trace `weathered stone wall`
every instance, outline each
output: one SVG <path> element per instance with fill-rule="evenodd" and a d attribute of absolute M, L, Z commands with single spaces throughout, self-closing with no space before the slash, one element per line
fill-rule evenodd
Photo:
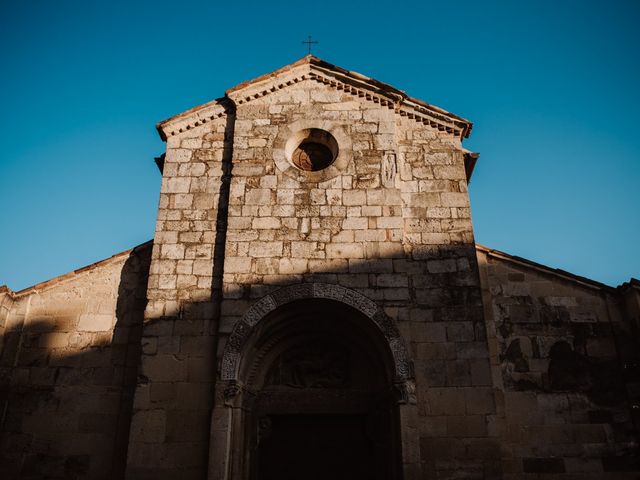
<path fill-rule="evenodd" d="M 446 478 L 462 474 L 491 478 L 499 473 L 499 456 L 495 434 L 495 408 L 460 139 L 395 112 L 393 105 L 351 94 L 307 77 L 266 95 L 253 95 L 242 90 L 228 93 L 237 107 L 217 119 L 223 104 L 207 106 L 212 113 L 207 122 L 169 137 L 149 286 L 149 299 L 143 336 L 142 381 L 138 384 L 128 463 L 130 477 L 179 473 L 182 478 L 201 477 L 210 463 L 214 476 L 225 468 L 226 447 L 213 445 L 209 454 L 214 354 L 220 360 L 228 335 L 253 303 L 267 294 L 286 285 L 314 282 L 339 285 L 356 291 L 375 301 L 399 329 L 415 366 L 415 407 L 402 417 L 404 478 L 417 478 L 426 473 Z M 289 135 L 303 128 L 323 128 L 336 136 L 342 152 L 331 173 L 288 171 L 281 152 Z M 224 287 L 218 322 L 217 285 Z"/>
<path fill-rule="evenodd" d="M 7 324 L 8 318 L 13 302 L 13 297 L 11 293 L 7 287 L 0 287 L 0 351 L 2 351 L 4 347 L 5 341 L 8 341 L 5 337 L 5 333 L 7 330 L 8 325 Z"/>
<path fill-rule="evenodd" d="M 638 465 L 636 429 L 630 416 L 632 380 L 625 371 L 625 365 L 638 359 L 638 337 L 634 336 L 625 313 L 621 308 L 619 293 L 609 287 L 515 259 L 480 247 L 478 255 L 482 278 L 495 384 L 503 390 L 499 395 L 505 478 L 556 478 L 637 478 Z"/>
<path fill-rule="evenodd" d="M 231 352 L 238 358 L 253 354 L 244 342 L 268 312 L 299 298 L 342 300 L 372 322 L 376 342 L 387 342 L 394 364 L 399 423 L 403 479 L 506 478 L 635 478 L 637 439 L 631 411 L 640 412 L 639 348 L 640 286 L 633 282 L 617 290 L 490 251 L 474 244 L 467 189 L 466 154 L 460 139 L 470 127 L 466 121 L 410 98 L 391 87 L 308 57 L 277 72 L 230 90 L 225 97 L 163 122 L 158 128 L 167 142 L 154 243 L 18 294 L 0 289 L 2 446 L 0 475 L 22 478 L 244 478 L 237 459 L 246 455 L 244 444 L 236 439 L 246 427 L 232 410 L 246 407 L 237 400 L 243 379 L 223 375 Z M 331 132 L 340 147 L 335 162 L 325 170 L 306 172 L 289 163 L 291 137 L 310 127 Z"/>
<path fill-rule="evenodd" d="M 108 479 L 121 477 L 124 470 L 131 406 L 136 376 L 150 252 L 150 244 L 20 293 L 6 292 L 0 302 L 0 321 L 4 328 L 0 364 L 2 390 L 0 399 L 1 419 L 0 474 L 1 478 L 71 478 Z M 10 309 L 4 308 L 10 296 Z"/>
<path fill-rule="evenodd" d="M 223 251 L 216 250 L 217 224 L 224 233 L 225 219 L 218 221 L 220 206 L 226 212 L 227 183 L 223 181 L 228 141 L 233 138 L 233 116 L 222 116 L 224 108 L 215 104 L 215 118 L 204 125 L 168 139 L 149 279 L 148 299 L 143 333 L 140 378 L 135 398 L 127 471 L 128 479 L 157 474 L 161 478 L 202 478 L 207 463 L 210 423 L 215 377 L 215 349 L 217 322 L 216 302 L 214 292 L 220 290 L 221 262 L 214 267 L 214 256 L 222 257 Z"/>

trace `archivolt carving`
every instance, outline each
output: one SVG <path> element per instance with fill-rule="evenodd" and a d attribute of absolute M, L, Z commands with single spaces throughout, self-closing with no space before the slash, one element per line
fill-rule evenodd
<path fill-rule="evenodd" d="M 221 379 L 227 381 L 237 381 L 241 355 L 244 347 L 256 325 L 268 314 L 277 308 L 294 301 L 313 298 L 334 300 L 345 304 L 361 312 L 373 322 L 386 340 L 393 358 L 395 374 L 394 383 L 403 383 L 413 378 L 413 371 L 402 339 L 397 328 L 389 317 L 371 300 L 358 292 L 336 285 L 317 283 L 309 283 L 285 287 L 265 296 L 251 306 L 242 319 L 236 323 L 224 349 L 221 366 Z"/>

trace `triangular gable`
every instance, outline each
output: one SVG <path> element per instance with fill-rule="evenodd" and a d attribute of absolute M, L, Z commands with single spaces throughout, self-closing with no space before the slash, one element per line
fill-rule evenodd
<path fill-rule="evenodd" d="M 462 139 L 468 137 L 472 128 L 472 123 L 465 119 L 415 98 L 410 97 L 404 92 L 392 86 L 357 73 L 340 68 L 311 55 L 307 55 L 301 59 L 263 76 L 242 83 L 226 91 L 224 97 L 191 109 L 156 125 L 163 140 L 170 136 L 175 135 L 208 122 L 224 115 L 227 109 L 231 107 L 229 100 L 238 105 L 251 101 L 305 80 L 310 79 L 394 110 L 398 114 L 422 123 L 438 130 L 446 132 Z"/>

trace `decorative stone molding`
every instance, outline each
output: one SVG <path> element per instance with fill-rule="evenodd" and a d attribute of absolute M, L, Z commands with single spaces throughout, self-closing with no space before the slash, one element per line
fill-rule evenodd
<path fill-rule="evenodd" d="M 221 98 L 194 108 L 188 111 L 170 118 L 162 122 L 158 123 L 156 127 L 162 139 L 166 141 L 167 138 L 190 130 L 222 117 L 227 114 L 230 107 L 223 104 L 228 103 L 228 99 Z"/>
<path fill-rule="evenodd" d="M 242 83 L 226 92 L 224 97 L 191 109 L 158 124 L 157 128 L 163 140 L 170 136 L 184 132 L 225 115 L 227 111 L 223 104 L 230 101 L 239 106 L 306 80 L 311 80 L 393 110 L 397 114 L 408 118 L 461 139 L 469 137 L 473 124 L 465 119 L 440 108 L 409 96 L 405 93 L 389 85 L 358 73 L 346 70 L 309 55 L 293 63 L 262 77 Z"/>
<path fill-rule="evenodd" d="M 327 120 L 321 121 L 304 119 L 294 122 L 280 129 L 273 145 L 273 158 L 278 169 L 288 176 L 300 182 L 320 182 L 334 178 L 346 169 L 353 156 L 351 137 L 347 132 L 346 127 L 336 122 Z M 307 129 L 317 129 L 327 131 L 334 137 L 338 145 L 337 155 L 332 164 L 322 170 L 314 171 L 305 171 L 295 167 L 289 159 L 287 148 L 291 138 L 295 138 L 297 133 Z"/>
<path fill-rule="evenodd" d="M 285 287 L 275 291 L 263 297 L 251 306 L 245 314 L 243 318 L 236 323 L 231 333 L 224 350 L 221 365 L 221 379 L 231 385 L 235 384 L 239 381 L 238 377 L 241 357 L 244 352 L 244 347 L 258 323 L 271 312 L 278 308 L 294 301 L 312 298 L 334 300 L 354 308 L 370 319 L 386 340 L 393 358 L 394 366 L 394 384 L 401 385 L 413 379 L 413 369 L 404 343 L 397 328 L 391 319 L 371 300 L 365 296 L 353 290 L 337 285 L 318 283 L 307 283 Z M 400 396 L 410 401 L 410 394 Z M 403 391 L 411 391 L 410 387 L 402 387 Z"/>

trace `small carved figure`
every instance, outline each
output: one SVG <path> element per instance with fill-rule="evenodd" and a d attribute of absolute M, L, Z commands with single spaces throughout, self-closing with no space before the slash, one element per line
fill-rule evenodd
<path fill-rule="evenodd" d="M 385 187 L 389 188 L 395 186 L 395 180 L 397 169 L 396 153 L 391 151 L 384 153 L 382 164 L 382 183 Z"/>

